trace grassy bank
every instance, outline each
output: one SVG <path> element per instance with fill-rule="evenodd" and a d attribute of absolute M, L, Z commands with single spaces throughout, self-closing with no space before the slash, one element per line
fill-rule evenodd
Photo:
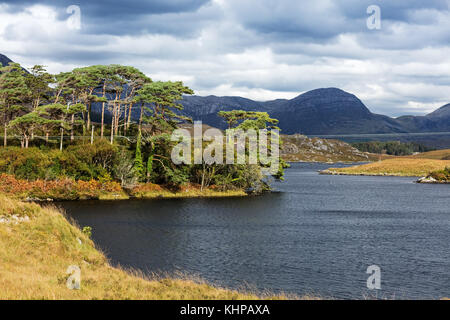
<path fill-rule="evenodd" d="M 247 194 L 242 190 L 223 190 L 212 187 L 206 188 L 202 190 L 199 185 L 191 184 L 185 184 L 175 189 L 150 183 L 146 184 L 141 184 L 131 190 L 124 190 L 117 182 L 102 182 L 94 180 L 88 181 L 76 181 L 68 178 L 60 180 L 49 181 L 41 180 L 29 181 L 22 179 L 16 179 L 13 175 L 0 174 L 0 192 L 16 199 L 23 200 L 45 201 L 50 200 L 123 200 L 131 198 L 147 199 L 160 198 L 189 198 L 212 197 L 227 197 L 246 196 Z"/>
<path fill-rule="evenodd" d="M 217 188 L 212 187 L 201 190 L 200 186 L 192 184 L 186 185 L 180 187 L 175 190 L 158 185 L 147 183 L 149 184 L 144 184 L 133 189 L 130 193 L 132 197 L 141 199 L 164 198 L 197 198 L 208 197 L 212 198 L 221 197 L 235 197 L 248 196 L 243 190 L 221 190 Z"/>
<path fill-rule="evenodd" d="M 416 158 L 398 157 L 400 158 L 395 158 L 367 164 L 345 168 L 331 168 L 322 172 L 323 174 L 350 175 L 388 176 L 406 176 L 421 177 L 429 175 L 431 172 L 443 170 L 450 165 L 450 160 L 441 160 L 420 158 Z"/>
<path fill-rule="evenodd" d="M 217 288 L 201 282 L 177 278 L 162 278 L 148 279 L 137 273 L 128 272 L 111 266 L 105 257 L 95 246 L 88 236 L 75 226 L 69 223 L 65 217 L 56 209 L 48 208 L 43 209 L 39 205 L 17 201 L 0 194 L 0 299 L 257 299 L 257 295 L 243 293 Z M 69 276 L 66 271 L 71 264 L 81 267 L 81 290 L 71 290 L 66 287 L 66 282 Z"/>
<path fill-rule="evenodd" d="M 442 150 L 438 150 L 422 153 L 417 154 L 409 157 L 412 157 L 410 158 L 423 159 L 427 159 L 446 160 L 450 160 L 450 149 L 446 149 Z"/>

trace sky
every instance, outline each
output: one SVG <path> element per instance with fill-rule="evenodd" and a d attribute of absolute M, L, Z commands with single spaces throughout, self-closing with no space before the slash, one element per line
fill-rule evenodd
<path fill-rule="evenodd" d="M 0 52 L 26 67 L 41 63 L 54 73 L 69 71 L 76 67 L 99 64 L 119 64 L 135 66 L 155 80 L 180 80 L 193 89 L 197 95 L 240 96 L 260 101 L 282 98 L 290 99 L 315 88 L 337 87 L 357 95 L 371 111 L 391 116 L 427 114 L 450 101 L 450 0 L 193 0 L 151 0 L 147 1 L 127 0 L 72 0 L 0 1 Z M 373 6 L 379 7 L 379 19 L 376 11 L 371 10 Z"/>

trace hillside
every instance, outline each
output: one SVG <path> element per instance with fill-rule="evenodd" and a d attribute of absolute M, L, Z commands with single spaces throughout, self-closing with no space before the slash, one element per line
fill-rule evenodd
<path fill-rule="evenodd" d="M 11 62 L 13 61 L 11 60 L 7 57 L 1 54 L 0 55 L 0 67 L 2 66 L 6 66 Z"/>
<path fill-rule="evenodd" d="M 336 140 L 331 140 L 315 138 L 309 138 L 303 135 L 297 135 L 283 135 L 283 144 L 281 152 L 281 156 L 285 161 L 294 162 L 302 161 L 303 162 L 355 162 L 364 162 L 376 160 L 377 156 L 361 152 L 344 142 Z"/>
<path fill-rule="evenodd" d="M 355 175 L 378 176 L 404 176 L 419 177 L 428 176 L 431 172 L 444 170 L 446 167 L 450 167 L 450 160 L 422 159 L 418 159 L 403 157 L 396 158 L 381 161 L 358 166 L 343 168 L 332 168 L 322 171 L 321 174 L 344 175 Z"/>
<path fill-rule="evenodd" d="M 388 117 L 372 114 L 367 108 L 356 96 L 335 88 L 328 88 L 314 90 L 301 95 L 287 102 L 271 112 L 272 116 L 280 120 L 280 126 L 283 130 L 283 132 L 289 134 L 299 132 L 310 135 L 315 134 L 374 133 L 382 133 L 401 132 L 405 130 L 392 119 Z"/>
<path fill-rule="evenodd" d="M 397 118 L 397 122 L 398 122 L 405 128 L 410 132 L 445 132 L 449 131 L 450 125 L 450 103 L 444 106 L 425 116 L 405 116 Z"/>
<path fill-rule="evenodd" d="M 227 125 L 217 115 L 217 111 L 239 109 L 250 111 L 266 111 L 272 116 L 280 120 L 280 127 L 285 135 L 299 133 L 309 135 L 356 134 L 377 134 L 431 132 L 443 132 L 450 131 L 450 105 L 445 106 L 426 116 L 406 116 L 398 118 L 391 118 L 387 116 L 372 113 L 356 96 L 336 88 L 323 88 L 310 91 L 290 100 L 282 99 L 264 102 L 259 102 L 239 97 L 222 97 L 210 96 L 206 97 L 192 96 L 186 96 L 181 102 L 185 108 L 182 112 L 196 120 L 200 120 L 210 125 L 224 129 Z"/>
<path fill-rule="evenodd" d="M 327 162 L 331 163 L 340 162 L 359 162 L 374 161 L 378 160 L 379 156 L 373 154 L 361 152 L 347 143 L 337 140 L 314 138 L 310 138 L 304 135 L 296 134 L 294 135 L 282 135 L 283 144 L 281 150 L 281 156 L 285 161 L 292 162 Z M 194 129 L 192 124 L 182 124 L 178 127 L 189 130 L 192 135 Z M 209 129 L 217 129 L 207 125 L 203 125 L 202 130 L 204 132 Z"/>
<path fill-rule="evenodd" d="M 417 176 L 424 177 L 434 176 L 437 180 L 440 176 L 442 179 L 442 173 L 448 174 L 447 167 L 450 167 L 450 149 L 445 150 L 439 150 L 421 153 L 410 156 L 401 156 L 397 157 L 385 155 L 380 155 L 379 159 L 384 161 L 379 161 L 369 164 L 344 168 L 331 168 L 322 172 L 322 174 L 353 175 L 373 175 L 380 176 L 388 175 L 397 176 Z"/>
<path fill-rule="evenodd" d="M 410 156 L 408 157 L 419 159 L 427 159 L 446 160 L 450 160 L 450 149 L 447 149 L 443 150 L 438 150 L 422 153 L 417 154 L 417 155 Z"/>
<path fill-rule="evenodd" d="M 163 300 L 178 299 L 258 299 L 256 295 L 216 288 L 199 281 L 186 280 L 187 277 L 146 279 L 142 274 L 128 272 L 111 266 L 104 255 L 97 249 L 87 234 L 68 222 L 61 212 L 54 208 L 44 209 L 35 204 L 28 204 L 9 199 L 0 194 L 0 299 L 49 299 L 53 300 L 68 299 L 155 299 Z M 65 286 L 69 276 L 66 272 L 70 265 L 75 265 L 81 268 L 81 290 L 70 290 Z"/>

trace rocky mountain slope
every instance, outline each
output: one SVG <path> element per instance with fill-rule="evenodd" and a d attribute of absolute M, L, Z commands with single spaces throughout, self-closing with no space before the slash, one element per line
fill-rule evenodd
<path fill-rule="evenodd" d="M 222 97 L 210 96 L 206 97 L 188 96 L 181 102 L 185 108 L 183 113 L 195 119 L 216 127 L 225 128 L 226 124 L 217 115 L 217 111 L 239 109 L 253 111 L 265 111 L 281 121 L 279 125 L 285 134 L 301 133 L 311 135 L 397 133 L 420 132 L 435 132 L 450 131 L 450 104 L 445 106 L 426 116 L 419 117 L 411 116 L 406 116 L 398 118 L 391 118 L 387 116 L 372 113 L 356 96 L 336 88 L 324 88 L 310 91 L 290 100 L 277 100 L 265 102 L 259 102 L 237 97 Z"/>
<path fill-rule="evenodd" d="M 11 62 L 13 61 L 11 60 L 7 57 L 4 55 L 0 54 L 0 66 L 6 66 Z"/>
<path fill-rule="evenodd" d="M 366 153 L 361 152 L 344 142 L 337 140 L 333 140 L 314 138 L 309 138 L 303 135 L 297 134 L 293 135 L 283 135 L 283 144 L 281 152 L 281 156 L 285 161 L 296 162 L 300 161 L 305 162 L 364 162 L 376 160 L 376 156 Z"/>

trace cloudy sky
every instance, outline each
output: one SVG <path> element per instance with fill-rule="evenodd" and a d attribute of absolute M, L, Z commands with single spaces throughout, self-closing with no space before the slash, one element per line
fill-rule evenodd
<path fill-rule="evenodd" d="M 292 98 L 305 91 L 323 87 L 338 87 L 355 94 L 374 112 L 395 116 L 406 114 L 424 114 L 450 102 L 450 0 L 185 0 L 112 0 L 0 1 L 0 52 L 27 67 L 37 64 L 45 64 L 51 72 L 67 71 L 79 66 L 116 63 L 138 67 L 155 80 L 182 80 L 200 95 L 238 95 L 261 101 L 279 98 Z M 367 8 L 375 4 L 381 9 L 381 29 L 369 29 Z M 81 11 L 81 23 L 78 29 L 76 11 L 66 11 L 70 5 L 78 5 Z"/>

